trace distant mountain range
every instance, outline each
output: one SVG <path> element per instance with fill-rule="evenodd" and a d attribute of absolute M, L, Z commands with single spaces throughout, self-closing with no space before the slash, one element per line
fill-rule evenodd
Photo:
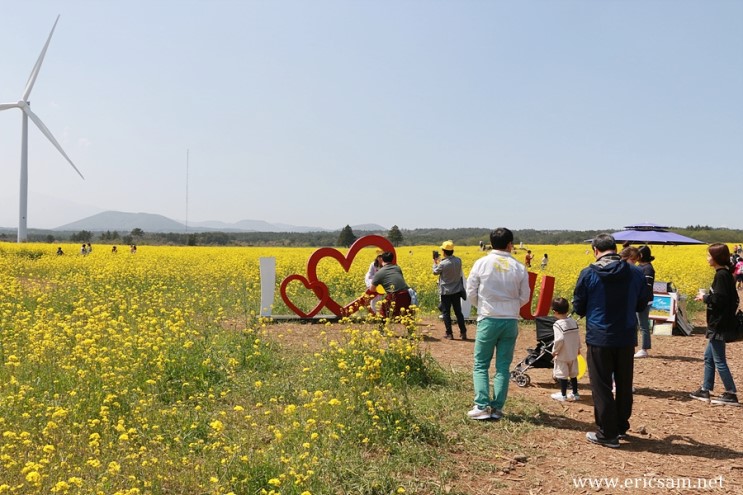
<path fill-rule="evenodd" d="M 260 220 L 245 219 L 234 223 L 227 223 L 219 221 L 189 222 L 188 227 L 183 223 L 158 214 L 107 211 L 70 223 L 51 229 L 55 231 L 78 231 L 85 230 L 93 232 L 118 231 L 127 233 L 136 228 L 140 228 L 145 232 L 161 233 L 176 232 L 210 232 L 214 231 L 227 232 L 292 232 L 296 233 L 311 232 L 329 232 L 341 229 L 345 226 L 340 226 L 336 229 L 331 229 L 316 227 L 299 226 L 280 223 L 273 224 Z M 362 224 L 351 226 L 354 231 L 387 231 L 388 229 L 377 224 Z"/>

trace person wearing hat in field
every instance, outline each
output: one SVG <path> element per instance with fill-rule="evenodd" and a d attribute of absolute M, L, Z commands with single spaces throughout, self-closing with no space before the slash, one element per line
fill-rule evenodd
<path fill-rule="evenodd" d="M 370 265 L 365 278 L 365 282 L 367 289 L 370 289 L 372 285 L 372 281 L 374 276 L 379 270 L 382 266 L 382 255 L 384 252 L 382 249 L 378 248 L 376 250 L 376 256 L 374 260 Z M 378 303 L 383 297 L 380 295 L 376 295 L 372 300 L 368 302 L 368 307 L 373 315 L 376 311 Z"/>
<path fill-rule="evenodd" d="M 634 354 L 634 358 L 644 358 L 648 357 L 648 352 L 651 348 L 651 343 L 649 313 L 652 305 L 652 298 L 641 312 L 636 313 L 642 337 L 642 348 Z M 652 294 L 655 275 L 655 271 L 652 262 L 655 258 L 651 254 L 650 246 L 644 245 L 638 248 L 639 257 L 638 266 L 642 271 L 645 276 L 646 283 L 649 287 L 649 292 Z"/>
<path fill-rule="evenodd" d="M 369 290 L 372 293 L 377 291 L 377 286 L 380 285 L 384 288 L 386 295 L 385 299 L 379 304 L 379 310 L 381 315 L 386 318 L 399 316 L 402 310 L 407 310 L 411 304 L 412 300 L 409 291 L 409 287 L 405 281 L 401 268 L 394 261 L 394 254 L 391 252 L 384 252 L 381 256 L 382 266 L 376 273 L 372 279 L 372 284 Z"/>
<path fill-rule="evenodd" d="M 381 257 L 384 252 L 382 249 L 378 248 L 376 250 L 376 256 L 374 260 L 370 265 L 365 278 L 365 282 L 367 289 L 371 288 L 373 277 L 382 266 L 382 261 Z"/>
<path fill-rule="evenodd" d="M 454 245 L 453 241 L 449 240 L 443 243 L 440 248 L 443 253 L 443 259 L 439 258 L 434 258 L 433 273 L 439 276 L 438 286 L 441 299 L 441 307 L 445 329 L 445 339 L 453 339 L 451 311 L 452 307 L 456 317 L 461 339 L 466 341 L 467 337 L 465 322 L 461 307 L 461 296 L 464 290 L 461 259 L 454 255 Z"/>

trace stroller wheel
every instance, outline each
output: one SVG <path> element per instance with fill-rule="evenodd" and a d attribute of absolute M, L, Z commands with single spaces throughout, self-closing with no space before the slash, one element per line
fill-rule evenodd
<path fill-rule="evenodd" d="M 530 383 L 530 378 L 527 374 L 523 373 L 519 374 L 517 374 L 514 379 L 514 380 L 519 387 L 527 387 Z"/>

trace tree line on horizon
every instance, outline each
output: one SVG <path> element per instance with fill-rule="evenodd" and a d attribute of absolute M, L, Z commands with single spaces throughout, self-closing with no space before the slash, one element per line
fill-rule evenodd
<path fill-rule="evenodd" d="M 401 229 L 396 225 L 386 231 L 355 231 L 348 224 L 339 232 L 305 232 L 299 233 L 277 232 L 197 232 L 165 233 L 145 232 L 139 227 L 123 234 L 117 231 L 93 232 L 89 231 L 67 232 L 29 230 L 29 242 L 98 242 L 108 244 L 176 245 L 193 246 L 257 246 L 312 247 L 330 246 L 347 247 L 360 237 L 372 234 L 385 236 L 394 246 L 436 245 L 446 240 L 451 240 L 457 245 L 479 245 L 481 241 L 488 247 L 490 228 L 461 228 L 447 229 L 439 228 Z M 515 243 L 550 245 L 575 244 L 586 242 L 599 233 L 613 231 L 613 229 L 576 231 L 561 230 L 514 229 Z M 695 225 L 682 228 L 669 228 L 675 232 L 707 243 L 722 242 L 742 242 L 743 230 Z M 15 238 L 15 231 L 0 232 L 0 240 L 13 242 Z"/>

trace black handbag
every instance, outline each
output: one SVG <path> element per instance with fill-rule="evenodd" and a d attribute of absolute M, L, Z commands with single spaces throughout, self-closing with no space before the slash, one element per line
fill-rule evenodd
<path fill-rule="evenodd" d="M 735 327 L 729 331 L 724 334 L 724 341 L 727 343 L 743 341 L 743 311 L 738 310 L 735 316 Z"/>
<path fill-rule="evenodd" d="M 466 300 L 467 298 L 466 287 L 464 279 L 462 277 L 462 283 L 463 287 L 461 291 L 460 290 L 459 295 L 462 300 Z"/>

